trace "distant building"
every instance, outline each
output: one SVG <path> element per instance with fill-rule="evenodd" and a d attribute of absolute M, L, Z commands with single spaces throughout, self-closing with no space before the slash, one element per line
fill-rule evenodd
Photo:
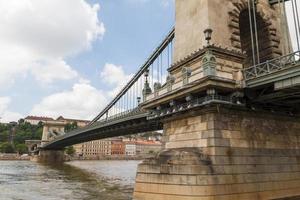
<path fill-rule="evenodd" d="M 111 155 L 111 146 L 112 144 L 110 139 L 104 139 L 102 140 L 96 140 L 75 145 L 74 146 L 75 151 L 77 155 L 82 156 L 88 158 L 99 157 L 103 156 L 107 156 Z"/>
<path fill-rule="evenodd" d="M 78 127 L 83 127 L 89 124 L 91 122 L 87 120 L 74 119 L 66 118 L 65 118 L 62 116 L 59 117 L 55 120 L 60 121 L 61 121 L 65 123 L 66 124 L 70 123 L 68 124 L 74 123 L 76 122 Z"/>
<path fill-rule="evenodd" d="M 43 122 L 43 123 L 47 121 L 54 121 L 54 119 L 49 117 L 45 117 L 33 116 L 28 116 L 24 118 L 24 122 L 27 122 L 33 125 L 37 125 L 40 123 L 38 122 Z"/>
<path fill-rule="evenodd" d="M 111 154 L 114 155 L 124 155 L 125 153 L 125 149 L 124 144 L 122 140 L 123 139 L 116 138 L 114 139 L 112 139 L 111 142 L 112 142 L 111 145 Z"/>
<path fill-rule="evenodd" d="M 134 139 L 124 138 L 123 139 L 118 137 L 119 138 L 110 138 L 99 140 L 92 141 L 80 144 L 73 145 L 77 155 L 86 158 L 95 158 L 103 156 L 110 156 L 114 157 L 123 156 L 147 156 L 147 155 L 159 152 L 162 148 L 163 144 L 159 141 L 151 140 L 138 140 Z"/>
<path fill-rule="evenodd" d="M 133 156 L 136 155 L 136 142 L 134 141 L 125 141 L 124 143 L 125 151 L 125 155 L 129 156 Z"/>

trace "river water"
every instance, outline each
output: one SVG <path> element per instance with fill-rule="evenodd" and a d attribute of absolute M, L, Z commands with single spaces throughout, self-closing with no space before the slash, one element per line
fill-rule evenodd
<path fill-rule="evenodd" d="M 75 161 L 69 162 L 61 166 L 47 166 L 28 161 L 0 161 L 0 200 L 123 200 L 132 199 L 133 190 L 137 166 L 141 161 Z"/>

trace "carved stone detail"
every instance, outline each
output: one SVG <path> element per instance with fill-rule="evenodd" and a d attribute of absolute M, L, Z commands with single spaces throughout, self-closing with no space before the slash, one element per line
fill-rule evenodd
<path fill-rule="evenodd" d="M 267 34 L 269 39 L 269 43 L 267 44 L 267 48 L 270 48 L 270 51 L 268 55 L 274 57 L 282 54 L 279 48 L 280 40 L 276 27 L 274 26 L 277 22 L 276 21 L 276 13 L 274 9 L 271 8 L 269 4 L 264 1 L 258 1 L 257 6 L 257 12 L 263 20 L 266 26 L 264 31 Z M 230 38 L 232 46 L 238 50 L 241 50 L 240 28 L 239 23 L 239 17 L 242 11 L 248 9 L 248 1 L 246 0 L 231 0 L 230 11 L 228 12 L 229 16 L 228 26 L 229 26 L 231 33 L 231 38 Z"/>

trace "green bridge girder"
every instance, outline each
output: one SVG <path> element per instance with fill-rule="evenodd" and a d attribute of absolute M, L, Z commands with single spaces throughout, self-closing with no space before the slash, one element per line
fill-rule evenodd
<path fill-rule="evenodd" d="M 283 81 L 288 79 L 293 78 L 300 76 L 300 61 L 297 65 L 289 64 L 291 65 L 285 68 L 286 69 L 281 70 L 268 74 L 264 76 L 259 77 L 246 81 L 246 86 L 249 88 L 253 88 L 265 85 L 272 83 L 276 83 L 280 81 Z"/>
<path fill-rule="evenodd" d="M 273 83 L 295 77 L 300 76 L 300 51 L 296 51 L 296 52 L 269 60 L 263 63 L 258 64 L 247 68 L 243 70 L 243 72 L 245 83 L 247 88 L 253 88 L 258 87 L 272 83 Z"/>
<path fill-rule="evenodd" d="M 269 3 L 272 5 L 277 4 L 283 2 L 283 0 L 269 0 Z M 284 0 L 285 2 L 290 0 Z"/>
<path fill-rule="evenodd" d="M 288 55 L 282 56 L 254 66 L 244 69 L 243 73 L 245 81 L 245 85 L 246 93 L 251 94 L 251 101 L 264 104 L 269 103 L 276 105 L 291 106 L 295 107 L 300 101 L 300 51 L 297 51 Z"/>

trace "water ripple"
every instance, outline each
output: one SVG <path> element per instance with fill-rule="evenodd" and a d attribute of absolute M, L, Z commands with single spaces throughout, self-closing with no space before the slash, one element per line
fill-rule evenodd
<path fill-rule="evenodd" d="M 3 200 L 64 200 L 97 200 L 101 199 L 110 200 L 129 200 L 132 196 L 135 175 L 137 164 L 140 162 L 134 161 L 80 161 L 70 162 L 64 165 L 56 167 L 41 165 L 33 162 L 25 161 L 0 161 L 0 199 Z"/>

